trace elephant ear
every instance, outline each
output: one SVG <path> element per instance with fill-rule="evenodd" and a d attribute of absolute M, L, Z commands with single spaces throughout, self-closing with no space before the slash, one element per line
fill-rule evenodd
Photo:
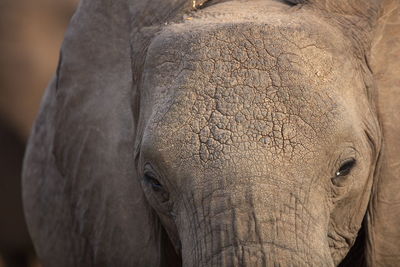
<path fill-rule="evenodd" d="M 387 1 L 375 32 L 375 37 L 372 46 L 371 63 L 371 67 L 373 71 L 377 88 L 377 106 L 383 134 L 383 150 L 381 154 L 379 175 L 369 210 L 368 233 L 369 240 L 367 254 L 370 266 L 398 266 L 400 259 L 400 138 L 400 19 L 400 1 L 395 0 L 391 1 Z"/>
<path fill-rule="evenodd" d="M 136 124 L 139 108 L 137 99 L 139 94 L 140 64 L 143 60 L 147 43 L 151 40 L 158 28 L 168 20 L 201 5 L 204 1 L 178 0 L 119 0 L 82 0 L 71 22 L 63 44 L 56 76 L 48 88 L 26 152 L 23 177 L 23 188 L 25 211 L 29 229 L 39 256 L 45 266 L 159 266 L 171 264 L 164 259 L 166 254 L 175 254 L 157 217 L 145 200 L 136 171 L 134 149 L 137 128 Z"/>

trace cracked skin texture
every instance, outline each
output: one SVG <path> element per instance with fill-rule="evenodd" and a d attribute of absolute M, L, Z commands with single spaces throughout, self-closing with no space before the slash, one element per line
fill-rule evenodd
<path fill-rule="evenodd" d="M 194 22 L 190 25 L 176 25 L 166 29 L 150 48 L 145 75 L 145 85 L 149 90 L 154 103 L 152 119 L 162 136 L 159 141 L 174 144 L 182 143 L 188 148 L 179 151 L 186 151 L 189 155 L 180 155 L 181 158 L 197 157 L 201 163 L 222 160 L 226 162 L 228 155 L 260 156 L 257 152 L 262 152 L 262 156 L 292 158 L 302 156 L 302 150 L 312 154 L 320 135 L 328 135 L 333 121 L 337 120 L 340 108 L 332 98 L 337 98 L 331 84 L 337 78 L 332 71 L 334 62 L 332 54 L 324 50 L 323 44 L 315 44 L 307 32 L 301 32 L 302 27 L 293 24 L 292 28 L 249 23 L 223 23 L 204 28 L 202 23 Z M 288 36 L 295 34 L 302 42 Z M 186 140 L 174 140 L 182 137 Z M 247 151 L 249 155 L 242 155 Z"/>
<path fill-rule="evenodd" d="M 335 39 L 334 33 L 326 37 L 326 33 L 311 25 L 312 21 L 304 22 L 301 17 L 296 22 L 289 16 L 282 22 L 282 15 L 276 16 L 272 15 L 258 22 L 241 21 L 236 16 L 233 22 L 213 23 L 207 15 L 183 24 L 175 24 L 166 28 L 153 42 L 149 49 L 144 72 L 144 89 L 145 101 L 152 109 L 145 112 L 150 118 L 147 131 L 153 133 L 152 137 L 158 140 L 154 142 L 161 149 L 170 149 L 171 145 L 179 147 L 177 159 L 195 159 L 202 165 L 217 161 L 226 163 L 227 157 L 239 155 L 245 158 L 251 157 L 289 160 L 318 152 L 318 145 L 326 145 L 332 132 L 337 132 L 338 127 L 348 126 L 341 120 L 347 103 L 340 103 L 342 91 L 348 89 L 349 80 L 345 80 L 337 70 L 340 65 L 344 72 L 353 72 L 351 63 L 343 65 L 337 49 L 332 47 L 330 38 Z"/>
<path fill-rule="evenodd" d="M 218 210 L 229 209 L 222 199 L 228 197 L 232 203 L 243 203 L 241 197 L 253 199 L 255 213 L 264 214 L 267 206 L 272 210 L 281 210 L 280 215 L 260 215 L 261 221 L 283 221 L 277 233 L 267 225 L 263 225 L 260 243 L 286 246 L 285 242 L 298 245 L 294 250 L 299 256 L 291 261 L 306 265 L 313 261 L 323 265 L 328 264 L 330 255 L 314 253 L 314 259 L 309 260 L 309 253 L 301 248 L 300 243 L 313 251 L 318 251 L 318 246 L 327 246 L 316 233 L 328 232 L 329 244 L 334 262 L 338 264 L 354 241 L 358 228 L 338 226 L 328 220 L 327 211 L 333 209 L 329 199 L 320 196 L 331 194 L 326 182 L 330 175 L 312 166 L 323 166 L 336 151 L 342 140 L 349 140 L 353 132 L 362 137 L 357 124 L 353 125 L 355 99 L 348 97 L 349 85 L 358 90 L 363 90 L 363 79 L 356 71 L 353 62 L 345 60 L 347 43 L 343 43 L 340 34 L 332 26 L 329 31 L 311 18 L 284 16 L 272 12 L 268 15 L 253 13 L 250 21 L 236 9 L 236 13 L 227 17 L 221 12 L 214 13 L 211 5 L 211 9 L 199 14 L 192 20 L 168 26 L 155 38 L 149 48 L 143 75 L 142 101 L 146 104 L 142 120 L 146 122 L 141 150 L 146 161 L 157 162 L 157 169 L 167 177 L 174 177 L 173 181 L 164 181 L 179 195 L 186 190 L 192 192 L 192 202 L 198 203 L 211 194 L 209 206 L 216 205 Z M 283 263 L 294 254 L 284 250 L 266 261 Z M 251 259 L 247 264 L 256 264 L 258 252 L 243 253 L 241 257 Z M 293 211 L 289 211 L 284 207 L 274 208 L 272 203 L 281 202 L 284 197 Z M 246 214 L 231 216 L 230 225 L 241 220 L 249 221 Z M 298 223 L 298 228 L 293 228 L 297 219 L 305 213 L 310 221 Z M 361 198 L 350 198 L 349 202 L 366 201 L 368 195 L 362 194 Z M 194 228 L 193 224 L 186 227 L 182 218 L 175 223 L 182 228 Z M 246 241 L 251 230 L 244 227 L 242 239 Z M 352 190 L 360 190 L 364 184 L 361 180 Z M 356 225 L 361 223 L 362 216 L 355 216 Z M 220 199 L 221 203 L 213 204 L 211 199 Z M 290 231 L 298 233 L 298 237 L 291 236 Z M 227 238 L 225 248 L 233 241 Z M 183 241 L 183 249 L 191 247 Z M 300 227 L 306 237 L 299 233 Z M 209 245 L 216 240 L 207 240 Z M 299 214 L 295 207 L 301 207 Z M 213 255 L 221 253 L 218 249 Z"/>

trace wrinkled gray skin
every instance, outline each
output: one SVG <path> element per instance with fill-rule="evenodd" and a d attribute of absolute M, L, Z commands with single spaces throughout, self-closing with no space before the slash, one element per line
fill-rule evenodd
<path fill-rule="evenodd" d="M 274 1 L 270 0 L 218 1 L 155 0 L 141 1 L 83 0 L 72 21 L 64 43 L 56 77 L 48 89 L 26 154 L 24 174 L 24 196 L 26 216 L 37 251 L 45 266 L 335 266 L 395 266 L 400 260 L 400 211 L 399 148 L 400 117 L 397 112 L 400 101 L 400 9 L 398 1 L 346 0 Z"/>

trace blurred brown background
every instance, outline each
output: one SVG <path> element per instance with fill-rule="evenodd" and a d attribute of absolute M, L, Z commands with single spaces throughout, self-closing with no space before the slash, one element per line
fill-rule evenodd
<path fill-rule="evenodd" d="M 37 114 L 42 95 L 56 68 L 60 46 L 68 23 L 79 0 L 0 0 L 0 267 L 15 267 L 40 266 L 35 258 L 33 248 L 25 224 L 22 210 L 20 173 L 25 145 L 34 120 Z"/>

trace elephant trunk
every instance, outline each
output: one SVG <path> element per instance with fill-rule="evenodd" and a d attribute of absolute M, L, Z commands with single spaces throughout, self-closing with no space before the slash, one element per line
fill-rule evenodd
<path fill-rule="evenodd" d="M 246 192 L 235 192 L 225 190 L 215 191 L 199 202 L 193 199 L 187 203 L 195 212 L 194 216 L 186 216 L 192 218 L 185 227 L 186 231 L 180 233 L 183 244 L 183 266 L 294 266 L 334 266 L 327 241 L 327 224 L 325 218 L 320 218 L 300 197 L 288 192 L 268 192 L 253 189 Z"/>

